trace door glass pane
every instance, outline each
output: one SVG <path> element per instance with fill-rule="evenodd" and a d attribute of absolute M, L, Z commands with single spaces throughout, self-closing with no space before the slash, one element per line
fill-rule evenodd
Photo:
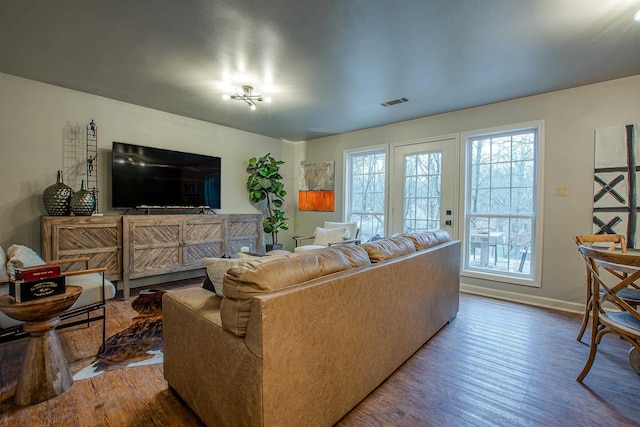
<path fill-rule="evenodd" d="M 404 160 L 404 194 L 403 231 L 412 232 L 436 228 L 440 228 L 441 202 L 441 194 L 442 152 L 431 152 L 405 155 Z"/>

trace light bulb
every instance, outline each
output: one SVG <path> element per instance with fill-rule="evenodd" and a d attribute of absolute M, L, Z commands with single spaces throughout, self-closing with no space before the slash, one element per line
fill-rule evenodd
<path fill-rule="evenodd" d="M 268 96 L 264 98 L 264 102 L 269 103 L 273 102 L 272 101 L 272 98 Z"/>
<path fill-rule="evenodd" d="M 223 94 L 222 99 L 226 101 L 226 100 L 230 100 L 231 96 L 230 98 L 230 95 L 226 94 Z"/>
<path fill-rule="evenodd" d="M 256 105 L 254 104 L 253 103 L 250 107 L 251 110 L 256 110 Z"/>
<path fill-rule="evenodd" d="M 634 15 L 634 19 L 636 22 L 640 22 L 640 10 L 638 10 Z"/>

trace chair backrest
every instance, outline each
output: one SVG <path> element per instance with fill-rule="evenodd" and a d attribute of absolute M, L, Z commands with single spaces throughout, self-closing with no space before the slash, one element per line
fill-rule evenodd
<path fill-rule="evenodd" d="M 606 248 L 607 251 L 611 252 L 619 248 L 622 253 L 626 253 L 627 249 L 626 239 L 624 235 L 616 234 L 600 234 L 596 235 L 577 235 L 573 237 L 577 245 L 582 245 L 588 247 L 599 247 Z"/>
<path fill-rule="evenodd" d="M 574 240 L 577 245 L 596 249 L 604 249 L 608 252 L 612 252 L 618 249 L 621 254 L 626 254 L 627 248 L 626 239 L 624 235 L 616 234 L 600 234 L 596 235 L 578 235 L 574 236 Z M 607 269 L 610 273 L 619 278 L 622 278 L 622 275 L 614 270 Z M 589 273 L 589 267 L 587 264 L 587 286 L 589 286 L 591 282 L 591 277 Z M 597 264 L 593 266 L 599 274 L 598 266 Z"/>
<path fill-rule="evenodd" d="M 617 293 L 631 285 L 640 278 L 640 256 L 618 253 L 596 249 L 580 245 L 579 250 L 585 259 L 590 274 L 592 278 L 592 290 L 594 302 L 593 315 L 597 316 L 614 317 L 608 315 L 601 307 L 604 303 L 610 303 L 614 305 L 622 312 L 628 313 L 635 319 L 630 326 L 633 328 L 633 323 L 636 324 L 635 334 L 640 334 L 640 314 L 637 309 L 619 296 Z M 600 275 L 598 267 L 602 267 L 608 271 L 617 271 L 617 280 L 611 281 L 609 277 L 604 278 Z"/>
<path fill-rule="evenodd" d="M 359 235 L 359 229 L 356 223 L 346 223 L 334 222 L 324 221 L 324 228 L 333 228 L 346 227 L 350 235 L 347 239 L 358 239 Z"/>

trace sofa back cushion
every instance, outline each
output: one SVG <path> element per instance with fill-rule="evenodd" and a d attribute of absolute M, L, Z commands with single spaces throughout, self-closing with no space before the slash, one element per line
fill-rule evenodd
<path fill-rule="evenodd" d="M 365 252 L 353 244 L 352 249 L 345 245 L 338 247 L 311 251 L 292 255 L 288 257 L 268 257 L 258 258 L 230 267 L 223 280 L 223 289 L 224 297 L 221 305 L 220 312 L 224 329 L 239 336 L 245 336 L 252 303 L 255 296 L 272 292 L 309 281 L 315 278 L 350 269 L 357 266 L 370 264 Z"/>
<path fill-rule="evenodd" d="M 365 266 L 371 264 L 367 251 L 357 245 L 353 244 L 342 244 L 338 245 L 335 245 L 325 250 L 336 251 L 342 254 L 349 261 L 352 268 L 356 268 Z"/>
<path fill-rule="evenodd" d="M 400 236 L 387 238 L 361 244 L 360 247 L 366 250 L 372 263 L 380 262 L 416 252 L 415 246 L 411 240 L 406 237 Z"/>
<path fill-rule="evenodd" d="M 449 234 L 444 230 L 433 230 L 411 233 L 406 233 L 401 236 L 406 237 L 412 241 L 417 251 L 429 248 L 452 240 Z"/>

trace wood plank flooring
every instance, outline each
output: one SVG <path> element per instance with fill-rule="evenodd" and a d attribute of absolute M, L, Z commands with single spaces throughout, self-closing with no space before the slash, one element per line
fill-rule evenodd
<path fill-rule="evenodd" d="M 459 315 L 336 425 L 344 426 L 640 426 L 640 377 L 630 366 L 627 358 L 628 344 L 613 336 L 605 336 L 593 368 L 582 386 L 575 381 L 588 355 L 588 346 L 575 341 L 580 322 L 580 316 L 472 295 L 462 294 Z M 89 380 L 75 382 L 70 390 L 51 400 L 27 408 L 13 405 L 13 397 L 26 340 L 0 345 L 0 426 L 202 426 L 201 422 L 168 388 L 163 378 L 161 364 L 112 371 Z M 90 362 L 100 344 L 100 324 L 58 332 L 73 374 Z M 113 300 L 109 302 L 108 335 L 127 327 L 135 314 L 130 305 L 130 301 Z M 174 288 L 200 285 L 201 280 L 187 280 L 153 288 Z"/>

